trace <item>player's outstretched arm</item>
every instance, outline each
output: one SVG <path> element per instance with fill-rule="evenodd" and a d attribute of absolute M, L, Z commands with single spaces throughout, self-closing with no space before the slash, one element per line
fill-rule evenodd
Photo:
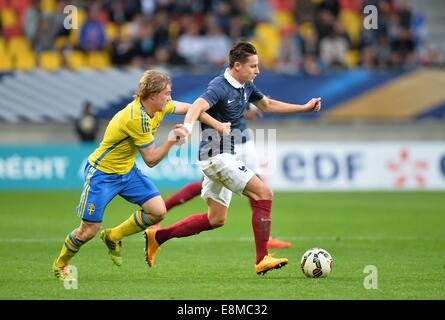
<path fill-rule="evenodd" d="M 281 114 L 298 113 L 315 112 L 319 112 L 321 108 L 321 97 L 313 98 L 303 105 L 286 103 L 281 101 L 272 99 L 266 97 L 262 97 L 264 98 L 255 103 L 256 106 L 264 112 L 274 113 Z"/>
<path fill-rule="evenodd" d="M 192 130 L 194 122 L 200 117 L 201 113 L 207 111 L 210 107 L 207 101 L 202 98 L 198 98 L 192 105 L 188 110 L 184 120 L 184 127 L 188 132 L 190 134 Z"/>
<path fill-rule="evenodd" d="M 212 127 L 217 130 L 220 134 L 226 134 L 230 133 L 230 123 L 223 123 L 217 120 L 211 116 L 206 112 L 202 112 L 199 117 L 198 120 Z M 175 107 L 175 114 L 180 114 L 178 115 L 186 114 L 192 105 L 192 104 L 187 103 L 178 101 L 174 101 Z"/>
<path fill-rule="evenodd" d="M 176 125 L 176 128 L 171 131 L 169 135 L 168 140 L 164 142 L 161 146 L 157 147 L 153 145 L 147 146 L 149 147 L 138 149 L 145 163 L 151 168 L 158 164 L 168 153 L 171 148 L 175 145 L 181 144 L 185 142 L 184 140 L 181 140 L 181 138 L 187 135 L 181 123 L 180 125 Z"/>

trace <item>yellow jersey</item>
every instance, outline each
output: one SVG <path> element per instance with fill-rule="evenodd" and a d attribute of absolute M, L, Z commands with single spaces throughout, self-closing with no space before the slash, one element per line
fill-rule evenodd
<path fill-rule="evenodd" d="M 138 153 L 138 150 L 149 146 L 154 143 L 154 138 L 153 134 L 157 131 L 165 115 L 174 113 L 175 109 L 174 105 L 172 101 L 168 102 L 162 112 L 157 112 L 152 116 L 147 114 L 139 98 L 136 98 L 112 118 L 107 127 L 102 141 L 99 146 L 88 158 L 89 163 L 95 168 L 106 173 L 126 174 L 131 170 L 135 162 L 135 158 Z"/>

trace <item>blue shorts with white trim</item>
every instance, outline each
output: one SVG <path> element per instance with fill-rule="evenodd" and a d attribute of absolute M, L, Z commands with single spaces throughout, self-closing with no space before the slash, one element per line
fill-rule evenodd
<path fill-rule="evenodd" d="M 107 174 L 93 167 L 87 162 L 84 171 L 84 177 L 85 181 L 79 204 L 76 210 L 77 215 L 84 220 L 88 222 L 102 222 L 104 211 L 109 202 L 118 194 L 128 201 L 141 206 L 148 200 L 161 194 L 150 179 L 139 170 L 136 165 L 126 174 Z"/>

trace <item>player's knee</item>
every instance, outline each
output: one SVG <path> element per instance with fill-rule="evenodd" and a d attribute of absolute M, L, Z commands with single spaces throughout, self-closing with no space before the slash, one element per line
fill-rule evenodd
<path fill-rule="evenodd" d="M 90 223 L 86 224 L 87 223 L 82 223 L 81 227 L 78 228 L 75 234 L 76 238 L 84 242 L 86 242 L 94 238 L 98 231 L 100 227 L 100 224 L 94 224 Z"/>
<path fill-rule="evenodd" d="M 210 219 L 209 217 L 209 222 L 212 227 L 213 228 L 217 228 L 221 227 L 225 225 L 226 219 L 225 217 L 211 217 Z"/>
<path fill-rule="evenodd" d="M 264 188 L 262 188 L 261 192 L 259 194 L 259 200 L 272 200 L 273 198 L 273 192 L 270 188 L 266 187 Z"/>
<path fill-rule="evenodd" d="M 167 212 L 166 208 L 165 207 L 161 207 L 156 210 L 153 210 L 149 215 L 149 220 L 150 220 L 154 223 L 158 223 L 162 221 L 164 219 Z"/>

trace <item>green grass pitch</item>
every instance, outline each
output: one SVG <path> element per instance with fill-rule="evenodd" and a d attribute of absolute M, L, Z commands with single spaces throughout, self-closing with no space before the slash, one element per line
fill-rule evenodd
<path fill-rule="evenodd" d="M 192 237 L 172 240 L 163 245 L 157 256 L 155 269 L 149 269 L 144 262 L 144 241 L 141 233 L 124 239 L 123 246 L 124 265 L 119 268 L 112 265 L 98 236 L 83 247 L 72 262 L 78 269 L 78 288 L 69 290 L 50 275 L 50 265 L 57 255 L 67 233 L 78 226 L 79 221 L 74 212 L 79 198 L 79 192 L 0 192 L 0 299 L 200 299 L 245 299 L 249 300 L 264 299 L 272 300 L 297 299 L 445 299 L 445 204 L 443 192 L 276 193 L 273 208 L 272 234 L 293 243 L 292 249 L 274 249 L 277 256 L 289 258 L 289 264 L 281 270 L 274 270 L 263 276 L 257 276 L 254 271 L 254 245 L 251 224 L 251 213 L 246 199 L 234 196 L 225 227 Z M 299 265 L 302 252 L 312 247 L 321 247 L 329 251 L 334 259 L 334 268 L 329 277 L 324 279 L 308 279 L 302 273 Z M 127 218 L 136 207 L 117 197 L 111 202 L 106 211 L 103 227 L 112 227 Z M 173 208 L 162 225 L 168 225 L 190 214 L 205 212 L 205 203 L 199 197 L 184 205 Z M 368 264 L 377 267 L 377 289 L 365 289 L 364 283 L 368 274 L 363 271 Z"/>

